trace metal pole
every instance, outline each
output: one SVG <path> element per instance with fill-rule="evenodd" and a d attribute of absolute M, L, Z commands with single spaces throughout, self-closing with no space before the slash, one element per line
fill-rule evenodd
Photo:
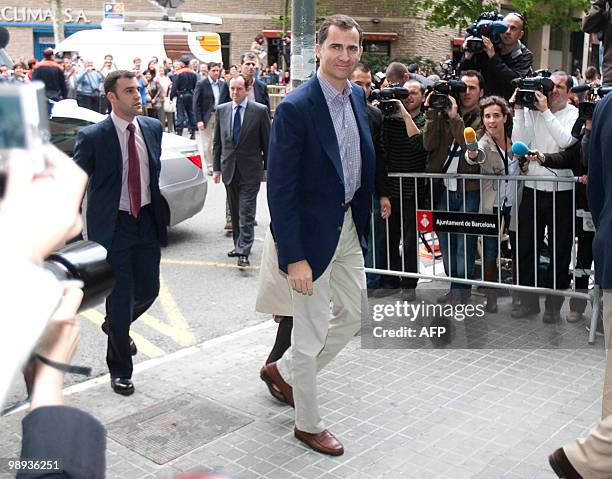
<path fill-rule="evenodd" d="M 54 39 L 55 45 L 57 45 L 64 40 L 64 25 L 62 13 L 62 0 L 51 0 L 51 9 L 52 13 L 53 25 Z"/>
<path fill-rule="evenodd" d="M 292 27 L 291 50 L 291 84 L 294 89 L 311 77 L 315 72 L 316 60 L 315 56 L 316 26 L 316 0 L 292 0 Z"/>

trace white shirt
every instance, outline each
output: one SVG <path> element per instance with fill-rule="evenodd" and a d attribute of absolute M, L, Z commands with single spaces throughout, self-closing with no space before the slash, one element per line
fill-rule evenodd
<path fill-rule="evenodd" d="M 130 202 L 128 188 L 128 143 L 129 139 L 128 122 L 118 117 L 113 110 L 110 115 L 116 129 L 122 154 L 123 166 L 121 195 L 120 199 L 119 210 L 122 211 L 130 212 Z M 137 120 L 135 117 L 132 123 L 136 126 L 134 131 L 136 147 L 140 162 L 141 196 L 141 207 L 151 203 L 149 159 L 145 142 Z"/>
<path fill-rule="evenodd" d="M 215 107 L 217 107 L 219 103 L 220 93 L 219 84 L 219 80 L 215 81 L 213 81 L 209 76 L 207 77 L 211 84 L 211 86 L 213 93 L 214 99 L 214 103 Z"/>
<path fill-rule="evenodd" d="M 242 127 L 245 112 L 247 105 L 248 101 L 248 97 L 244 97 L 246 98 L 240 103 L 241 110 L 240 108 L 240 123 Z M 236 111 L 238 104 L 233 101 L 232 102 L 232 115 L 230 127 L 231 127 L 231 131 L 233 132 L 234 123 L 234 119 Z"/>
<path fill-rule="evenodd" d="M 449 148 L 449 149 L 445 163 L 448 159 L 448 156 L 455 150 L 453 156 L 447 169 L 446 168 L 446 173 L 457 173 L 458 169 L 461 152 L 461 148 L 455 148 L 455 142 Z M 443 181 L 446 188 L 450 191 L 457 191 L 458 185 L 458 179 L 446 178 Z"/>
<path fill-rule="evenodd" d="M 573 145 L 578 140 L 571 135 L 571 130 L 578 116 L 578 109 L 568 104 L 565 108 L 553 114 L 549 109 L 544 112 L 522 109 L 517 109 L 515 113 L 512 142 L 522 141 L 531 149 L 536 149 L 543 153 L 556 153 Z M 536 162 L 530 162 L 527 175 L 550 176 L 573 177 L 572 169 L 549 169 Z M 539 181 L 526 181 L 524 186 L 543 191 L 554 191 L 554 183 Z M 572 190 L 572 183 L 557 183 L 557 191 Z"/>

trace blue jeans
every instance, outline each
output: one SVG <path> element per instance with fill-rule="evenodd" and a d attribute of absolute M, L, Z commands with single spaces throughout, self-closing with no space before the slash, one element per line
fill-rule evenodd
<path fill-rule="evenodd" d="M 367 253 L 364 259 L 365 267 L 369 268 L 374 267 L 374 251 L 376 258 L 376 267 L 381 267 L 381 262 L 382 246 L 385 230 L 385 226 L 381 216 L 380 203 L 380 199 L 378 196 L 374 196 L 373 201 L 373 208 L 372 212 L 374 219 L 372 229 L 372 224 L 370 224 L 370 230 L 368 236 L 367 249 Z M 375 289 L 379 287 L 380 281 L 380 274 L 366 273 L 367 283 L 367 287 L 370 289 Z"/>
<path fill-rule="evenodd" d="M 457 278 L 470 279 L 474 271 L 474 264 L 476 255 L 477 235 L 472 235 L 441 233 L 437 233 L 443 258 L 444 268 L 447 275 Z M 437 211 L 474 212 L 479 212 L 480 191 L 465 191 L 465 209 L 463 202 L 463 192 L 459 187 L 457 191 L 449 191 L 443 184 L 440 189 L 436 207 Z M 467 294 L 467 290 L 471 290 L 471 285 L 458 283 L 451 283 L 451 292 L 456 289 L 458 294 Z"/>

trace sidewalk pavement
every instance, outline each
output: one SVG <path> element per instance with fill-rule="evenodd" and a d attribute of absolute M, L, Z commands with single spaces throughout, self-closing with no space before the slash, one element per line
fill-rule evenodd
<path fill-rule="evenodd" d="M 599 420 L 604 358 L 602 346 L 586 346 L 571 350 L 445 350 L 363 350 L 357 336 L 320 376 L 320 408 L 330 430 L 345 444 L 345 455 L 333 458 L 313 452 L 293 438 L 293 409 L 272 399 L 258 374 L 276 334 L 276 325 L 271 320 L 248 329 L 137 366 L 134 375 L 136 393 L 127 399 L 111 392 L 108 375 L 71 388 L 65 402 L 87 411 L 104 423 L 108 430 L 107 477 L 113 479 L 169 478 L 178 473 L 191 470 L 219 470 L 235 478 L 289 479 L 294 478 L 392 478 L 396 479 L 473 478 L 556 478 L 546 463 L 548 454 L 568 441 L 587 433 Z M 21 421 L 25 411 L 1 419 L 0 458 L 19 457 Z"/>

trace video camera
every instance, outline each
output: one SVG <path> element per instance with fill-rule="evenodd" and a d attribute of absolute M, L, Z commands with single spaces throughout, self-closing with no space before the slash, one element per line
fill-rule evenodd
<path fill-rule="evenodd" d="M 586 120 L 591 120 L 592 118 L 596 103 L 612 90 L 612 85 L 601 85 L 599 86 L 586 83 L 571 88 L 571 92 L 576 93 L 585 93 L 583 101 L 579 103 L 579 118 Z"/>
<path fill-rule="evenodd" d="M 384 116 L 389 117 L 396 113 L 396 106 L 392 100 L 401 100 L 407 98 L 409 95 L 409 91 L 398 83 L 394 84 L 389 84 L 389 86 L 384 88 L 372 90 L 369 98 L 371 101 L 378 100 L 379 104 L 378 106 Z"/>
<path fill-rule="evenodd" d="M 431 87 L 428 87 L 425 94 L 427 95 L 431 94 L 429 97 L 429 107 L 440 111 L 444 111 L 448 109 L 452 106 L 449 96 L 452 96 L 459 102 L 458 94 L 467 91 L 467 85 L 461 80 L 455 78 L 451 78 L 446 80 L 441 80 Z"/>
<path fill-rule="evenodd" d="M 537 109 L 536 104 L 536 97 L 535 92 L 538 91 L 545 94 L 553 90 L 554 84 L 550 78 L 551 74 L 548 70 L 537 70 L 533 76 L 522 78 L 516 78 L 511 81 L 512 86 L 519 89 L 514 100 L 516 105 L 526 107 L 533 110 Z"/>
<path fill-rule="evenodd" d="M 496 12 L 483 12 L 471 26 L 465 30 L 469 35 L 466 40 L 466 51 L 477 54 L 484 51 L 484 44 L 482 40 L 483 37 L 488 37 L 495 46 L 501 43 L 501 34 L 505 32 L 508 28 L 507 24 L 503 22 L 503 16 Z"/>

